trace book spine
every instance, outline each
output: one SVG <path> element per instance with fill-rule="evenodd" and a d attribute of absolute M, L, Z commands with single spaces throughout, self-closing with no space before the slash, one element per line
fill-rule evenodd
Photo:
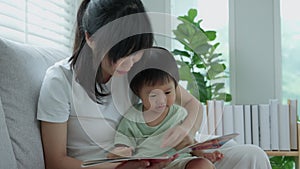
<path fill-rule="evenodd" d="M 215 135 L 216 126 L 215 125 L 215 119 L 214 100 L 207 100 L 207 110 L 208 126 L 208 134 L 211 135 Z"/>
<path fill-rule="evenodd" d="M 224 101 L 222 100 L 215 100 L 214 104 L 215 106 L 215 121 L 216 131 L 216 135 L 223 135 L 223 126 L 222 121 L 223 111 Z"/>
<path fill-rule="evenodd" d="M 264 150 L 269 150 L 271 149 L 270 144 L 271 142 L 270 137 L 270 121 L 269 104 L 259 104 L 259 115 L 260 135 L 260 147 Z"/>
<path fill-rule="evenodd" d="M 223 131 L 224 135 L 229 134 L 234 132 L 233 117 L 233 109 L 232 105 L 224 105 L 224 112 L 222 120 L 223 120 Z"/>
<path fill-rule="evenodd" d="M 244 105 L 244 127 L 245 139 L 245 143 L 248 144 L 252 144 L 252 136 L 251 121 L 252 123 L 251 114 L 251 109 L 250 105 Z"/>
<path fill-rule="evenodd" d="M 297 120 L 297 100 L 288 99 L 289 113 L 290 129 L 290 134 L 291 138 L 290 142 L 291 146 L 290 144 L 292 150 L 297 150 Z"/>
<path fill-rule="evenodd" d="M 259 146 L 259 120 L 258 109 L 258 105 L 251 105 L 251 109 L 252 125 L 252 144 Z"/>
<path fill-rule="evenodd" d="M 207 110 L 206 105 L 203 105 L 203 117 L 201 125 L 199 130 L 199 134 L 202 135 L 208 135 L 208 123 L 207 114 Z"/>
<path fill-rule="evenodd" d="M 270 115 L 271 137 L 271 150 L 279 150 L 279 137 L 278 120 L 278 100 L 276 99 L 271 99 L 270 101 L 269 99 L 270 111 Z"/>
<path fill-rule="evenodd" d="M 289 109 L 288 105 L 284 105 L 280 104 L 279 109 L 279 117 L 279 149 L 282 150 L 290 150 L 290 135 L 289 118 Z"/>
<path fill-rule="evenodd" d="M 234 127 L 234 132 L 239 133 L 239 137 L 238 135 L 236 138 L 237 143 L 242 144 L 246 143 L 245 142 L 244 137 L 244 118 L 243 105 L 234 105 L 233 108 Z"/>

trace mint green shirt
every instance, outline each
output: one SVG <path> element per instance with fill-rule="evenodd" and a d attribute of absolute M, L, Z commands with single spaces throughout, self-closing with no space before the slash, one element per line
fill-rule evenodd
<path fill-rule="evenodd" d="M 120 144 L 126 145 L 134 148 L 135 152 L 134 151 L 134 156 L 142 157 L 157 156 L 162 156 L 167 154 L 170 155 L 177 151 L 173 148 L 169 147 L 163 148 L 160 147 L 162 142 L 163 137 L 166 131 L 171 128 L 181 123 L 185 119 L 187 115 L 187 111 L 183 107 L 176 105 L 171 106 L 167 116 L 165 118 L 162 123 L 154 127 L 148 126 L 144 120 L 142 113 L 142 104 L 138 104 L 129 109 L 122 119 L 118 126 L 115 138 L 115 145 Z M 185 153 L 187 154 L 181 154 L 180 157 L 186 157 L 192 155 Z"/>

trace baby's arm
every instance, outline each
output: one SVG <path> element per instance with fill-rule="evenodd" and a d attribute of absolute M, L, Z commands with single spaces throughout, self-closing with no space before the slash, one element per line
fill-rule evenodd
<path fill-rule="evenodd" d="M 133 152 L 133 148 L 132 147 L 124 146 L 126 145 L 121 145 L 116 147 L 107 154 L 107 158 L 113 158 L 128 157 L 132 156 Z"/>

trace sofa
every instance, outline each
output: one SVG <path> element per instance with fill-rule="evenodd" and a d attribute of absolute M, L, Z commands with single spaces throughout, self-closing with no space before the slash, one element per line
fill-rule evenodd
<path fill-rule="evenodd" d="M 6 39 L 0 38 L 0 169 L 45 169 L 44 162 L 42 145 L 40 131 L 40 125 L 36 118 L 37 103 L 41 84 L 47 68 L 52 65 L 57 61 L 62 59 L 68 57 L 68 54 L 50 47 L 41 47 L 14 42 Z"/>

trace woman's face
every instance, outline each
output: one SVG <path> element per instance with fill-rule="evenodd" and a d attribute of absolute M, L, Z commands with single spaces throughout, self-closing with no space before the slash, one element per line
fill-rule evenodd
<path fill-rule="evenodd" d="M 129 70 L 130 70 L 134 63 L 138 62 L 141 58 L 143 54 L 143 51 L 139 51 L 120 59 L 115 63 L 111 63 L 108 57 L 104 57 L 104 58 L 101 64 L 103 72 L 108 73 L 106 74 L 120 76 L 127 74 Z"/>

